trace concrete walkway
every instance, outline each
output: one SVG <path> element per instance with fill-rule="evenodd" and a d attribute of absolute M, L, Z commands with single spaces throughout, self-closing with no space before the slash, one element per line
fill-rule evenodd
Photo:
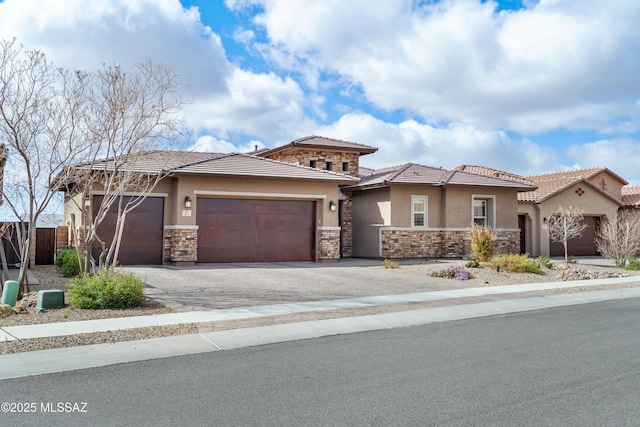
<path fill-rule="evenodd" d="M 420 302 L 439 301 L 487 296 L 512 295 L 496 301 L 455 305 L 417 310 L 396 312 L 237 329 L 155 339 L 49 350 L 0 356 L 0 379 L 95 367 L 113 364 L 245 347 L 287 341 L 424 324 L 556 307 L 628 298 L 640 298 L 640 287 L 625 288 L 578 293 L 545 295 L 523 298 L 513 298 L 513 294 L 580 287 L 589 287 L 640 282 L 639 277 L 621 277 L 623 278 L 486 287 L 320 301 L 269 305 L 135 317 L 48 324 L 5 327 L 0 329 L 0 339 L 6 341 L 109 331 L 160 325 L 192 323 L 214 323 L 218 321 L 249 319 L 298 313 L 307 313 Z"/>

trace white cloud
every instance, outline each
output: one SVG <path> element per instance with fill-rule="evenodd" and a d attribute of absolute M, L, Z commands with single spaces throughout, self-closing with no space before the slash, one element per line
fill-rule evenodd
<path fill-rule="evenodd" d="M 178 0 L 111 0 L 107 2 L 100 0 L 49 0 L 45 3 L 38 0 L 6 0 L 0 4 L 0 37 L 7 39 L 15 37 L 28 48 L 40 48 L 55 65 L 67 68 L 93 70 L 99 68 L 104 64 L 116 64 L 128 67 L 137 62 L 148 59 L 171 66 L 181 75 L 181 80 L 189 85 L 194 94 L 203 91 L 225 91 L 224 80 L 230 69 L 219 37 L 203 24 L 196 9 L 185 10 Z"/>
<path fill-rule="evenodd" d="M 640 20 L 640 2 L 622 0 L 600 1 L 543 0 L 521 10 L 496 12 L 496 3 L 473 0 L 448 0 L 416 6 L 414 1 L 397 2 L 360 0 L 349 1 L 303 0 L 287 1 L 263 0 L 264 11 L 255 21 L 266 28 L 271 44 L 264 52 L 287 69 L 295 70 L 300 66 L 338 73 L 361 85 L 369 100 L 378 107 L 389 110 L 403 109 L 414 112 L 430 122 L 450 121 L 470 123 L 482 127 L 499 127 L 526 132 L 538 132 L 563 127 L 579 129 L 600 129 L 617 120 L 640 98 L 640 80 L 636 75 L 640 65 L 640 57 L 628 54 L 640 50 L 637 24 Z M 635 115 L 631 128 L 638 129 L 638 120 Z"/>
<path fill-rule="evenodd" d="M 378 147 L 378 152 L 363 157 L 361 161 L 364 166 L 378 168 L 412 162 L 436 167 L 451 168 L 461 164 L 483 165 L 525 175 L 562 169 L 558 154 L 554 149 L 536 144 L 529 140 L 513 141 L 504 132 L 479 129 L 471 125 L 455 123 L 442 128 L 421 124 L 413 120 L 408 120 L 397 125 L 384 122 L 366 114 L 346 114 L 338 121 L 328 126 L 316 129 L 313 133 L 325 135 Z"/>
<path fill-rule="evenodd" d="M 215 94 L 189 107 L 187 113 L 191 126 L 199 131 L 210 130 L 225 136 L 228 131 L 260 136 L 272 140 L 296 133 L 296 130 L 310 126 L 312 122 L 305 118 L 303 107 L 305 101 L 303 92 L 294 80 L 287 78 L 282 79 L 274 74 L 255 74 L 238 69 L 234 69 L 227 81 L 228 93 L 223 95 Z"/>
<path fill-rule="evenodd" d="M 616 138 L 599 140 L 591 143 L 570 146 L 567 150 L 567 155 L 574 161 L 577 168 L 583 168 L 603 166 L 608 168 L 628 181 L 633 185 L 640 185 L 640 170 L 637 168 L 640 163 L 640 141 L 635 140 L 628 138 Z"/>
<path fill-rule="evenodd" d="M 189 148 L 189 150 L 199 152 L 223 153 L 246 152 L 250 152 L 259 149 L 265 148 L 265 145 L 260 141 L 252 141 L 240 146 L 234 144 L 226 140 L 216 138 L 210 135 L 206 135 L 199 138 L 193 146 Z"/>

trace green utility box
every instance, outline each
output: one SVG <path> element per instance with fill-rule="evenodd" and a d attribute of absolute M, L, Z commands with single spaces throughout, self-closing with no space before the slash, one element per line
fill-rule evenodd
<path fill-rule="evenodd" d="M 60 290 L 39 290 L 37 296 L 36 312 L 38 312 L 49 309 L 52 309 L 64 306 L 64 291 Z"/>
<path fill-rule="evenodd" d="M 12 280 L 7 280 L 4 284 L 1 300 L 0 302 L 3 304 L 7 304 L 13 307 L 16 305 L 19 288 L 19 282 Z"/>

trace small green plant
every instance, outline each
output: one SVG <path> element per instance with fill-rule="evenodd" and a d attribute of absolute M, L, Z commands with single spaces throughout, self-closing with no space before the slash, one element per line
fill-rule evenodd
<path fill-rule="evenodd" d="M 477 260 L 474 260 L 467 262 L 465 265 L 466 268 L 478 268 L 480 267 L 480 263 Z"/>
<path fill-rule="evenodd" d="M 567 261 L 568 264 L 576 264 L 577 262 L 577 261 L 574 256 L 570 255 L 569 254 Z"/>
<path fill-rule="evenodd" d="M 84 309 L 98 309 L 109 308 L 120 309 L 138 306 L 144 298 L 144 283 L 138 278 L 131 273 L 126 273 L 116 270 L 102 270 L 96 275 L 85 274 L 79 277 L 72 279 L 68 287 L 68 293 L 71 304 L 74 307 Z"/>
<path fill-rule="evenodd" d="M 536 260 L 538 263 L 540 265 L 546 268 L 551 269 L 554 267 L 552 262 L 551 262 L 550 258 L 546 256 L 541 255 L 537 257 Z"/>
<path fill-rule="evenodd" d="M 54 263 L 64 277 L 74 277 L 80 275 L 80 263 L 84 264 L 85 257 L 81 255 L 78 258 L 78 252 L 74 249 L 63 249 L 57 256 Z"/>
<path fill-rule="evenodd" d="M 491 260 L 490 264 L 493 268 L 500 267 L 500 271 L 506 272 L 529 273 L 541 274 L 539 266 L 535 259 L 530 258 L 525 254 L 521 255 L 517 254 L 505 254 L 496 257 Z"/>
<path fill-rule="evenodd" d="M 396 261 L 395 261 L 388 259 L 384 259 L 384 268 L 387 269 L 394 269 L 399 268 L 400 264 Z"/>
<path fill-rule="evenodd" d="M 436 270 L 425 273 L 431 277 L 435 277 L 453 279 L 464 281 L 468 280 L 472 278 L 471 274 L 459 266 L 452 266 L 440 270 Z"/>
<path fill-rule="evenodd" d="M 623 268 L 626 270 L 640 270 L 640 260 L 637 258 L 633 256 L 629 256 L 628 259 L 628 264 Z"/>
<path fill-rule="evenodd" d="M 480 262 L 487 262 L 494 256 L 495 250 L 495 237 L 492 229 L 486 226 L 474 225 L 471 234 L 471 249 L 476 260 Z"/>

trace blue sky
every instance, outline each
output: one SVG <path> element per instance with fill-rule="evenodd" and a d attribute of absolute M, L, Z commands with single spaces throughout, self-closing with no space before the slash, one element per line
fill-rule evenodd
<path fill-rule="evenodd" d="M 461 164 L 479 164 L 526 175 L 575 168 L 606 166 L 635 185 L 640 185 L 640 27 L 640 2 L 633 0 L 513 0 L 491 1 L 469 0 L 349 0 L 63 0 L 0 0 L 0 38 L 16 38 L 27 47 L 43 49 L 56 65 L 91 70 L 111 62 L 127 66 L 148 58 L 176 68 L 191 102 L 185 112 L 195 149 L 220 152 L 249 151 L 256 145 L 270 148 L 313 133 L 379 147 L 379 152 L 362 158 L 362 165 L 375 168 L 411 162 L 448 168 Z"/>

